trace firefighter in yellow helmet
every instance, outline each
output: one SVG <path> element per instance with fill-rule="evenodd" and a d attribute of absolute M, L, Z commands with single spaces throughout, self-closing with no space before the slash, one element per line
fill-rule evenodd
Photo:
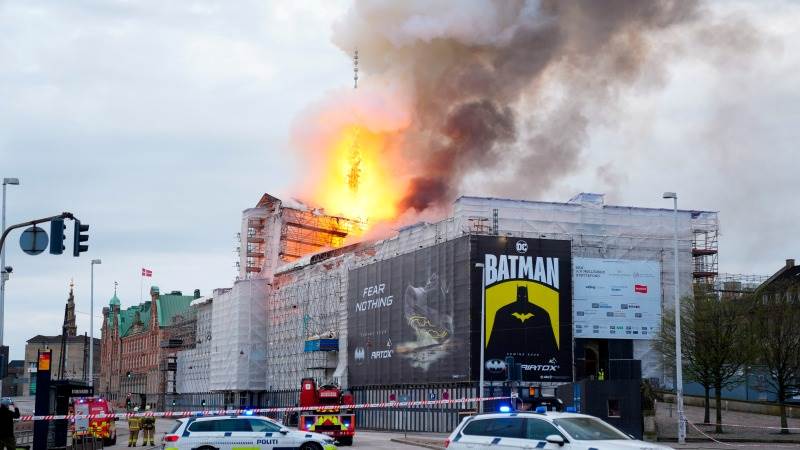
<path fill-rule="evenodd" d="M 141 418 L 141 425 L 143 432 L 143 445 L 155 446 L 154 440 L 155 422 L 155 418 L 151 416 L 146 416 Z M 146 405 L 145 408 L 146 411 L 150 411 L 150 405 Z"/>
<path fill-rule="evenodd" d="M 132 416 L 128 418 L 129 434 L 129 438 L 128 447 L 136 447 L 137 445 L 139 431 L 141 427 L 141 418 L 136 416 Z M 138 414 L 139 410 L 139 406 L 133 408 L 133 413 Z"/>

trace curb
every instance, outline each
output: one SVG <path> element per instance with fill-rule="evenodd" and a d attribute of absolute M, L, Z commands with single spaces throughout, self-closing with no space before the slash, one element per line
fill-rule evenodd
<path fill-rule="evenodd" d="M 395 438 L 391 438 L 390 441 L 392 442 L 399 443 L 412 446 L 416 446 L 436 450 L 442 450 L 446 447 L 439 445 L 439 446 L 416 441 L 408 439 Z"/>

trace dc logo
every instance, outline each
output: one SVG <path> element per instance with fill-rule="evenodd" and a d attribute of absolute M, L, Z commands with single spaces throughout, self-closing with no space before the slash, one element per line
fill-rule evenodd
<path fill-rule="evenodd" d="M 527 242 L 522 240 L 518 240 L 516 243 L 516 251 L 521 254 L 527 253 L 528 249 L 528 244 Z"/>

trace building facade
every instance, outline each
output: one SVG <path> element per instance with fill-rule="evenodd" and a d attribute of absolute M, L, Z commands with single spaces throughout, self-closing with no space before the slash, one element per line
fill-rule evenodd
<path fill-rule="evenodd" d="M 200 298 L 200 290 L 195 290 L 194 295 L 187 296 L 176 290 L 163 295 L 156 285 L 150 288 L 150 300 L 122 310 L 120 301 L 116 294 L 110 299 L 108 307 L 103 308 L 102 340 L 101 347 L 102 359 L 97 391 L 121 406 L 130 395 L 133 404 L 150 403 L 161 405 L 163 393 L 175 391 L 176 352 L 193 344 L 195 325 L 194 312 L 190 305 L 195 300 Z"/>
<path fill-rule="evenodd" d="M 38 335 L 28 340 L 25 347 L 24 373 L 17 382 L 17 389 L 18 395 L 35 395 L 38 353 L 43 350 L 50 350 L 52 363 L 51 370 L 52 379 L 57 380 L 89 381 L 88 370 L 90 339 L 86 333 L 82 336 L 77 335 L 77 329 L 75 315 L 75 302 L 73 286 L 71 282 L 68 299 L 66 303 L 61 335 L 52 336 Z M 100 370 L 101 352 L 100 339 L 95 338 L 93 342 L 94 347 L 93 351 L 94 361 L 93 368 L 95 381 Z"/>
<path fill-rule="evenodd" d="M 195 309 L 195 340 L 192 348 L 177 352 L 176 389 L 178 393 L 210 392 L 210 383 L 212 339 L 213 298 L 204 297 L 193 301 L 190 306 Z M 220 288 L 214 291 L 215 298 L 219 294 Z"/>

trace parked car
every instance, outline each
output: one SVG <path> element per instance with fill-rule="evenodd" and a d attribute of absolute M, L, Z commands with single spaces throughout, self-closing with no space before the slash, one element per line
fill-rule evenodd
<path fill-rule="evenodd" d="M 507 450 L 517 449 L 604 450 L 626 450 L 631 449 L 668 450 L 668 447 L 635 439 L 600 419 L 589 415 L 565 412 L 547 412 L 542 408 L 535 412 L 516 412 L 483 414 L 464 418 L 448 438 L 445 446 L 449 450 L 474 449 Z"/>
<path fill-rule="evenodd" d="M 333 439 L 323 434 L 291 430 L 266 417 L 244 415 L 242 416 L 220 416 L 194 417 L 178 419 L 170 432 L 165 435 L 162 442 L 164 450 L 228 450 L 235 448 L 267 450 L 289 448 L 303 450 L 337 450 Z"/>

